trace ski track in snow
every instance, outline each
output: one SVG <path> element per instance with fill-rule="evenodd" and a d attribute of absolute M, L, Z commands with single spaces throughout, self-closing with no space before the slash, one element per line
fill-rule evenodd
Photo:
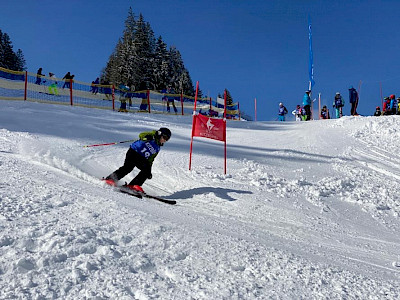
<path fill-rule="evenodd" d="M 398 299 L 400 292 L 399 186 L 397 182 L 400 166 L 392 155 L 398 146 L 400 122 L 397 118 L 361 118 L 347 117 L 337 120 L 279 124 L 275 123 L 228 122 L 228 175 L 223 174 L 222 145 L 195 138 L 192 171 L 188 171 L 191 119 L 177 116 L 124 115 L 103 111 L 4 101 L 7 105 L 0 108 L 0 116 L 15 113 L 15 123 L 0 123 L 0 168 L 3 176 L 0 182 L 0 298 L 65 299 L 101 298 L 127 299 Z M 149 200 L 140 200 L 105 187 L 98 179 L 122 164 L 128 144 L 110 147 L 82 148 L 84 144 L 100 141 L 126 140 L 142 131 L 163 126 L 170 127 L 174 135 L 154 162 L 153 178 L 143 186 L 148 193 L 178 200 L 176 207 Z M 60 127 L 68 123 L 68 132 L 50 126 L 41 126 L 38 119 L 49 121 L 55 119 Z M 242 144 L 256 139 L 257 145 Z M 88 120 L 87 124 L 78 123 L 80 119 Z"/>

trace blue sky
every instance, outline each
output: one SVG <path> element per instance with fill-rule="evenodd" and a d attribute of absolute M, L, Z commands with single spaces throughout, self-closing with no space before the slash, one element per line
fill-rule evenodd
<path fill-rule="evenodd" d="M 299 104 L 308 85 L 308 14 L 312 19 L 315 83 L 313 97 L 321 93 L 322 103 L 331 107 L 335 93 L 340 92 L 346 100 L 345 115 L 349 115 L 348 90 L 350 84 L 357 88 L 361 83 L 359 114 L 372 115 L 376 105 L 381 105 L 380 83 L 384 95 L 395 94 L 400 97 L 399 55 L 400 51 L 399 21 L 400 1 L 322 1 L 282 0 L 278 1 L 204 0 L 193 1 L 187 0 L 143 0 L 61 1 L 0 0 L 0 29 L 10 35 L 15 50 L 22 48 L 29 72 L 35 72 L 41 66 L 46 73 L 51 72 L 62 78 L 68 70 L 80 81 L 91 82 L 100 74 L 123 31 L 125 21 L 130 5 L 136 15 L 142 14 L 151 25 L 157 38 L 160 34 L 168 46 L 174 45 L 180 51 L 194 83 L 198 80 L 204 94 L 214 98 L 227 87 L 234 99 L 247 114 L 254 117 L 254 98 L 257 98 L 257 120 L 276 120 L 279 101 L 283 102 L 291 112 Z"/>

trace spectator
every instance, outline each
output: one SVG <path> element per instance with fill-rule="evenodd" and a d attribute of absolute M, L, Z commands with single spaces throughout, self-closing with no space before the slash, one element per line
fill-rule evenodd
<path fill-rule="evenodd" d="M 279 121 L 285 121 L 285 116 L 288 112 L 287 108 L 282 104 L 284 103 L 279 103 L 278 118 Z"/>
<path fill-rule="evenodd" d="M 118 111 L 119 112 L 128 112 L 127 107 L 126 99 L 121 99 L 120 102 L 120 107 Z"/>
<path fill-rule="evenodd" d="M 396 115 L 397 113 L 397 108 L 398 104 L 394 94 L 393 94 L 389 96 L 390 100 L 390 107 L 391 113 L 392 115 Z"/>
<path fill-rule="evenodd" d="M 37 72 L 37 75 L 35 84 L 36 84 L 40 85 L 41 83 L 41 77 L 45 76 L 46 75 L 42 74 L 42 67 L 40 67 Z M 44 84 L 47 81 L 43 81 Z"/>
<path fill-rule="evenodd" d="M 349 89 L 349 101 L 351 104 L 351 115 L 354 116 L 358 116 L 357 109 L 358 104 L 359 100 L 359 96 L 358 93 L 355 88 L 352 87 L 354 86 L 350 86 Z"/>
<path fill-rule="evenodd" d="M 172 104 L 175 114 L 177 114 L 177 109 L 175 105 L 174 99 L 173 97 L 169 97 L 165 95 L 163 98 L 164 102 L 165 100 L 167 104 L 167 112 L 170 113 L 170 103 Z"/>
<path fill-rule="evenodd" d="M 305 121 L 307 121 L 311 120 L 311 103 L 312 103 L 310 95 L 311 94 L 311 90 L 307 90 L 305 93 L 305 95 L 303 97 L 303 107 L 305 111 Z"/>
<path fill-rule="evenodd" d="M 374 116 L 381 116 L 382 114 L 382 113 L 379 106 L 377 106 L 375 112 L 374 111 Z"/>
<path fill-rule="evenodd" d="M 112 90 L 112 86 L 108 80 L 105 80 L 101 82 L 102 87 L 100 87 L 100 92 L 105 94 L 105 100 L 111 100 Z"/>
<path fill-rule="evenodd" d="M 397 100 L 398 106 L 397 111 L 397 115 L 400 115 L 400 97 L 398 97 Z"/>
<path fill-rule="evenodd" d="M 343 116 L 342 109 L 344 105 L 344 101 L 342 97 L 339 92 L 336 92 L 335 98 L 333 104 L 334 109 L 335 107 L 335 112 L 336 118 L 341 118 Z"/>
<path fill-rule="evenodd" d="M 295 117 L 295 120 L 298 121 L 302 121 L 303 110 L 300 105 L 297 105 L 295 110 L 292 111 L 292 113 Z"/>
<path fill-rule="evenodd" d="M 65 76 L 63 77 L 64 83 L 63 88 L 62 86 L 63 90 L 65 87 L 70 88 L 70 85 L 71 81 L 74 77 L 74 75 L 71 75 L 70 72 L 67 72 Z"/>
<path fill-rule="evenodd" d="M 390 105 L 390 99 L 389 97 L 385 97 L 384 99 L 383 108 L 383 115 L 389 115 L 391 114 Z"/>
<path fill-rule="evenodd" d="M 330 119 L 330 116 L 329 111 L 326 105 L 325 104 L 321 110 L 320 115 L 322 119 Z"/>
<path fill-rule="evenodd" d="M 58 95 L 57 85 L 58 83 L 56 79 L 55 74 L 51 72 L 49 72 L 49 75 L 51 84 L 50 84 L 48 89 L 50 94 L 53 94 Z"/>
<path fill-rule="evenodd" d="M 95 81 L 92 81 L 91 88 L 91 90 L 93 94 L 97 94 L 99 89 L 98 84 L 99 86 L 99 78 L 97 77 Z"/>

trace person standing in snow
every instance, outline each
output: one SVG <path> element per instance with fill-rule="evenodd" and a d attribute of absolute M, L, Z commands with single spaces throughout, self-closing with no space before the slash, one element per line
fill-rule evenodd
<path fill-rule="evenodd" d="M 311 90 L 307 90 L 304 95 L 303 98 L 303 107 L 305 111 L 305 121 L 307 121 L 311 120 L 311 105 L 312 101 L 310 96 L 311 92 Z"/>
<path fill-rule="evenodd" d="M 49 76 L 51 81 L 51 83 L 48 88 L 50 94 L 53 94 L 58 95 L 57 84 L 58 84 L 56 80 L 55 74 L 51 72 L 49 72 Z"/>
<path fill-rule="evenodd" d="M 35 84 L 40 85 L 41 83 L 41 77 L 45 76 L 46 75 L 42 74 L 42 67 L 40 67 L 37 72 L 37 75 Z"/>
<path fill-rule="evenodd" d="M 342 109 L 344 105 L 344 101 L 342 97 L 339 92 L 336 92 L 335 99 L 334 97 L 333 107 L 335 108 L 335 112 L 336 118 L 341 118 L 343 116 Z"/>
<path fill-rule="evenodd" d="M 397 115 L 400 115 L 400 97 L 397 97 Z"/>
<path fill-rule="evenodd" d="M 389 115 L 391 114 L 390 105 L 390 99 L 389 97 L 385 97 L 384 99 L 383 108 L 383 115 Z"/>
<path fill-rule="evenodd" d="M 116 185 L 118 181 L 132 171 L 136 167 L 141 170 L 138 174 L 127 186 L 127 187 L 140 192 L 143 192 L 142 186 L 145 181 L 152 178 L 152 165 L 156 156 L 157 156 L 160 151 L 162 146 L 171 138 L 171 131 L 167 128 L 159 128 L 161 129 L 147 132 L 143 132 L 139 134 L 139 140 L 137 140 L 131 144 L 126 154 L 124 165 L 109 175 L 105 179 L 109 185 Z"/>
<path fill-rule="evenodd" d="M 382 114 L 382 113 L 379 106 L 377 106 L 375 112 L 374 111 L 374 116 L 381 116 Z"/>
<path fill-rule="evenodd" d="M 295 110 L 292 111 L 292 113 L 295 117 L 297 122 L 298 121 L 302 121 L 302 118 L 303 110 L 300 105 L 297 105 Z"/>
<path fill-rule="evenodd" d="M 285 116 L 288 112 L 287 108 L 282 104 L 284 103 L 279 103 L 278 120 L 281 121 L 285 121 Z"/>
<path fill-rule="evenodd" d="M 355 88 L 352 87 L 354 86 L 350 86 L 349 89 L 349 101 L 351 104 L 351 115 L 353 116 L 357 116 L 358 114 L 356 110 L 358 105 L 359 97 L 358 93 Z"/>
<path fill-rule="evenodd" d="M 97 94 L 99 89 L 99 77 L 97 77 L 94 82 L 93 80 L 91 86 L 91 91 L 93 94 Z"/>
<path fill-rule="evenodd" d="M 325 104 L 321 110 L 320 115 L 322 119 L 330 119 L 330 117 L 329 110 L 328 110 L 326 105 Z"/>
<path fill-rule="evenodd" d="M 390 110 L 392 115 L 396 115 L 397 113 L 397 108 L 398 104 L 394 94 L 393 94 L 389 96 L 390 100 Z"/>
<path fill-rule="evenodd" d="M 62 79 L 64 80 L 64 84 L 62 88 L 64 89 L 65 87 L 70 88 L 70 85 L 71 81 L 74 77 L 74 75 L 71 75 L 70 72 L 67 72 L 63 78 Z"/>

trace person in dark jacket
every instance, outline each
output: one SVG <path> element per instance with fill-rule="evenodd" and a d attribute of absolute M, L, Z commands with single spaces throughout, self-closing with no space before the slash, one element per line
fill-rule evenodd
<path fill-rule="evenodd" d="M 349 101 L 351 104 L 351 114 L 352 116 L 356 116 L 358 115 L 357 110 L 358 103 L 359 99 L 359 97 L 358 93 L 355 88 L 352 87 L 354 86 L 350 86 L 349 91 Z"/>
<path fill-rule="evenodd" d="M 65 87 L 70 88 L 70 83 L 71 81 L 74 77 L 74 75 L 71 75 L 70 72 L 67 72 L 65 76 L 63 77 L 64 83 L 63 88 L 62 86 L 63 90 Z"/>
<path fill-rule="evenodd" d="M 282 104 L 284 103 L 279 103 L 278 118 L 279 121 L 285 121 L 285 116 L 288 112 L 287 108 Z"/>
<path fill-rule="evenodd" d="M 37 72 L 37 75 L 35 84 L 36 84 L 40 85 L 41 83 L 41 77 L 45 76 L 46 75 L 42 74 L 42 67 L 40 67 Z"/>
<path fill-rule="evenodd" d="M 129 173 L 136 167 L 141 170 L 140 171 L 137 176 L 129 183 L 127 187 L 140 192 L 144 192 L 141 187 L 146 180 L 152 178 L 152 165 L 156 156 L 157 156 L 165 142 L 169 140 L 171 136 L 171 131 L 167 128 L 159 128 L 161 129 L 147 132 L 143 132 L 139 134 L 139 140 L 137 140 L 131 144 L 126 154 L 124 165 L 105 178 L 108 184 L 116 185 L 118 181 Z"/>
<path fill-rule="evenodd" d="M 377 106 L 375 112 L 374 111 L 374 116 L 381 116 L 382 114 L 381 110 L 379 106 Z"/>
<path fill-rule="evenodd" d="M 326 105 L 325 104 L 321 110 L 320 115 L 322 119 L 330 119 L 330 116 L 329 111 Z"/>
<path fill-rule="evenodd" d="M 336 92 L 335 98 L 334 99 L 333 106 L 335 109 L 336 118 L 341 118 L 343 116 L 343 112 L 342 110 L 344 105 L 344 101 L 342 97 L 339 92 Z"/>

